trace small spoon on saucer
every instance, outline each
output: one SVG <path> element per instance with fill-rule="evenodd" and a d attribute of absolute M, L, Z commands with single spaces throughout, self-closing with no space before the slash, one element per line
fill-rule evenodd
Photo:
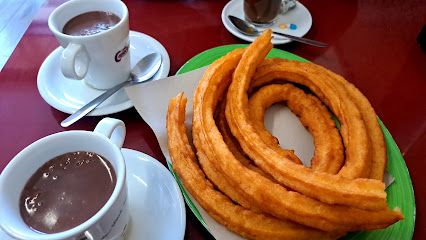
<path fill-rule="evenodd" d="M 257 36 L 259 35 L 263 32 L 259 30 L 252 24 L 235 16 L 229 15 L 228 18 L 238 31 L 246 35 L 251 36 Z M 271 32 L 274 33 L 274 34 L 288 38 L 288 39 L 307 44 L 319 47 L 326 47 L 329 45 L 328 44 L 321 42 L 305 38 L 299 37 L 294 36 L 274 31 Z"/>
<path fill-rule="evenodd" d="M 151 80 L 153 76 L 157 73 L 162 63 L 162 59 L 161 54 L 157 53 L 151 53 L 144 57 L 135 65 L 131 71 L 129 79 L 113 87 L 91 101 L 61 122 L 61 127 L 67 127 L 74 123 L 95 109 L 99 105 L 119 90 L 124 87 L 139 84 Z"/>

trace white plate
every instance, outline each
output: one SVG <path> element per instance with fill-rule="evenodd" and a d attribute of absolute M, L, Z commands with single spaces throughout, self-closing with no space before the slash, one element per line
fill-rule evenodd
<path fill-rule="evenodd" d="M 181 240 L 184 238 L 186 222 L 185 204 L 178 186 L 171 174 L 162 164 L 155 159 L 143 153 L 133 150 L 123 148 L 122 151 L 126 164 L 127 186 L 128 186 L 130 217 L 131 218 L 126 238 L 126 240 L 137 240 L 141 239 L 148 240 Z M 14 240 L 9 236 L 0 228 L 0 240 Z"/>
<path fill-rule="evenodd" d="M 48 56 L 40 67 L 37 79 L 37 83 L 39 92 L 42 97 L 49 105 L 58 110 L 69 114 L 73 113 L 102 93 L 104 91 L 91 88 L 82 81 L 69 79 L 64 77 L 59 67 L 60 55 L 63 49 L 62 47 L 58 47 Z M 166 49 L 155 39 L 145 34 L 133 31 L 130 31 L 130 47 L 131 65 L 132 67 L 143 57 L 152 52 L 157 52 L 162 55 L 163 63 L 154 79 L 161 79 L 168 75 L 170 67 L 170 60 Z M 98 116 L 110 114 L 122 111 L 132 107 L 133 105 L 127 96 L 124 90 L 120 90 L 95 109 L 95 110 L 88 114 L 90 116 Z"/>
<path fill-rule="evenodd" d="M 297 1 L 297 4 L 295 8 L 289 11 L 284 14 L 280 14 L 275 22 L 271 27 L 275 31 L 281 32 L 295 36 L 302 37 L 308 32 L 312 25 L 312 17 L 309 11 L 304 5 Z M 239 32 L 233 25 L 228 18 L 229 15 L 232 15 L 242 19 L 244 19 L 243 5 L 243 0 L 232 0 L 223 8 L 221 17 L 225 28 L 235 36 L 246 41 L 253 42 L 256 37 L 245 35 Z M 292 41 L 286 38 L 278 37 L 273 36 L 275 37 L 271 40 L 273 44 L 284 44 Z"/>

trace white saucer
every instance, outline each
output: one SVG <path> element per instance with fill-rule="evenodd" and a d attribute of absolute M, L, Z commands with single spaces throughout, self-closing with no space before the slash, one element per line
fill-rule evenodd
<path fill-rule="evenodd" d="M 181 240 L 184 238 L 186 222 L 185 204 L 178 186 L 171 173 L 159 162 L 155 159 L 143 153 L 134 150 L 126 149 L 121 149 L 125 159 L 129 199 L 129 205 L 131 218 L 126 240 L 139 240 L 137 239 L 154 240 Z"/>
<path fill-rule="evenodd" d="M 123 148 L 122 152 L 125 159 L 130 213 L 130 223 L 128 227 L 126 240 L 137 240 L 141 239 L 148 240 L 182 240 L 185 234 L 186 220 L 185 204 L 179 188 L 176 182 L 169 171 L 159 162 L 155 159 L 143 153 L 133 150 Z M 0 240 L 14 240 L 9 236 L 0 228 Z"/>
<path fill-rule="evenodd" d="M 289 11 L 284 14 L 280 14 L 275 22 L 271 28 L 276 31 L 281 32 L 300 37 L 304 36 L 308 32 L 312 25 L 312 17 L 310 13 L 306 7 L 297 0 L 297 4 L 295 8 Z M 237 37 L 246 41 L 253 42 L 255 37 L 245 35 L 239 32 L 232 24 L 228 18 L 229 15 L 232 15 L 242 19 L 244 19 L 243 0 L 232 0 L 223 8 L 221 17 L 223 23 L 227 30 Z M 273 44 L 282 44 L 290 42 L 291 40 L 285 38 L 279 37 L 275 37 L 271 40 Z M 295 25 L 296 29 L 290 29 L 295 27 Z"/>
<path fill-rule="evenodd" d="M 38 90 L 43 99 L 52 107 L 60 111 L 71 114 L 102 93 L 103 91 L 92 88 L 87 85 L 82 81 L 65 78 L 62 73 L 59 66 L 60 57 L 63 47 L 58 47 L 48 56 L 40 67 L 37 79 Z M 159 71 L 153 79 L 160 79 L 168 76 L 170 65 L 170 61 L 169 56 L 165 48 L 155 39 L 145 34 L 138 32 L 130 31 L 130 44 L 131 64 L 132 68 L 141 58 L 150 53 L 157 52 L 162 55 L 163 63 Z M 122 111 L 132 107 L 133 105 L 123 89 L 112 96 L 90 113 L 89 116 L 97 116 L 110 114 Z"/>

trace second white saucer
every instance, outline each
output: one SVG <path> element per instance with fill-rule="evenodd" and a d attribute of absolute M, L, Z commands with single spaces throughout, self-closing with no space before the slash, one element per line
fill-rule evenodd
<path fill-rule="evenodd" d="M 37 84 L 39 92 L 42 97 L 49 105 L 58 110 L 69 114 L 73 113 L 102 93 L 104 91 L 91 88 L 82 81 L 69 79 L 64 77 L 59 67 L 60 55 L 63 49 L 62 47 L 58 47 L 48 56 L 40 67 L 37 79 Z M 155 75 L 154 79 L 160 79 L 168 76 L 170 65 L 170 58 L 165 48 L 155 39 L 145 34 L 131 30 L 129 35 L 130 41 L 130 46 L 131 66 L 133 67 L 141 58 L 150 53 L 157 52 L 161 54 L 163 62 L 158 73 Z M 122 111 L 132 107 L 133 105 L 126 94 L 123 88 L 87 115 L 92 116 L 98 116 L 110 114 Z"/>
<path fill-rule="evenodd" d="M 295 8 L 289 11 L 284 14 L 279 14 L 274 24 L 270 27 L 275 31 L 284 33 L 299 37 L 302 37 L 308 32 L 312 25 L 312 17 L 308 9 L 301 3 L 297 0 Z M 233 25 L 228 18 L 229 14 L 239 18 L 244 19 L 243 0 L 233 0 L 226 4 L 222 11 L 221 17 L 224 25 L 227 30 L 235 36 L 246 41 L 253 42 L 256 37 L 243 34 L 236 29 Z M 271 40 L 273 44 L 284 44 L 292 41 L 283 37 L 275 37 Z"/>

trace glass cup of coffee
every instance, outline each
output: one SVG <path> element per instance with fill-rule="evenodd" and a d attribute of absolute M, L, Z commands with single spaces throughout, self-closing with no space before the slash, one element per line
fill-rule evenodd
<path fill-rule="evenodd" d="M 287 12 L 290 9 L 296 7 L 296 0 L 244 0 L 244 6 L 243 4 L 245 19 L 255 25 L 263 27 L 267 27 L 273 24 L 279 14 Z"/>
<path fill-rule="evenodd" d="M 128 79 L 130 74 L 129 29 L 128 10 L 125 4 L 119 0 L 72 0 L 61 5 L 52 12 L 48 20 L 48 24 L 50 29 L 64 49 L 61 55 L 61 60 L 60 64 L 63 75 L 68 78 L 81 80 L 82 78 L 89 86 L 99 89 L 108 89 Z"/>
<path fill-rule="evenodd" d="M 43 138 L 33 143 L 16 155 L 6 167 L 0 177 L 0 226 L 5 233 L 16 239 L 35 240 L 65 240 L 85 239 L 89 240 L 106 239 L 124 239 L 127 225 L 129 221 L 129 212 L 127 202 L 127 193 L 125 163 L 120 149 L 124 141 L 125 133 L 125 124 L 120 120 L 109 118 L 105 118 L 98 123 L 93 132 L 87 131 L 69 131 L 57 133 Z"/>

